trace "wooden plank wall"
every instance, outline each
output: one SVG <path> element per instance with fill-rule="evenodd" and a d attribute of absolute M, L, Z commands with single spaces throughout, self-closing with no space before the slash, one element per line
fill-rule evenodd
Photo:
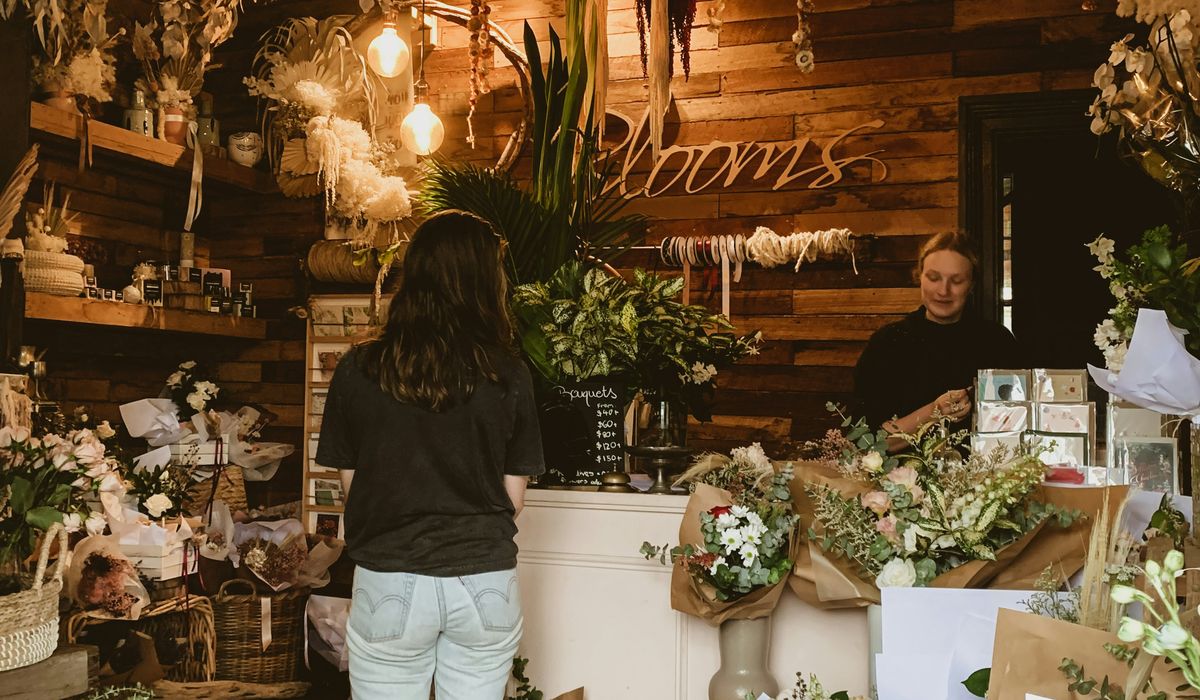
<path fill-rule="evenodd" d="M 856 276 L 846 262 L 806 265 L 800 270 L 750 268 L 732 293 L 732 316 L 742 330 L 762 329 L 768 341 L 761 354 L 721 377 L 715 421 L 692 427 L 696 446 L 721 450 L 756 439 L 770 444 L 818 436 L 830 423 L 824 403 L 848 399 L 855 361 L 872 332 L 918 305 L 911 270 L 920 241 L 929 234 L 958 227 L 958 96 L 1086 88 L 1112 42 L 1129 28 L 1113 14 L 1114 0 L 1103 0 L 1095 11 L 1082 10 L 1080 0 L 817 0 L 813 23 L 816 69 L 805 76 L 792 65 L 790 36 L 795 29 L 795 3 L 790 0 L 730 0 L 719 36 L 699 27 L 693 34 L 691 79 L 674 79 L 675 106 L 668 117 L 668 144 L 699 145 L 713 141 L 789 142 L 809 135 L 818 146 L 853 126 L 879 118 L 885 125 L 846 138 L 837 152 L 850 155 L 880 148 L 889 172 L 857 170 L 827 189 L 805 189 L 802 180 L 777 192 L 743 177 L 726 190 L 685 194 L 678 185 L 657 198 L 635 200 L 633 208 L 655 217 L 646 241 L 655 244 L 667 235 L 747 234 L 762 225 L 781 233 L 837 227 L 879 236 Z M 610 0 L 610 108 L 637 120 L 646 107 L 632 0 Z M 467 91 L 466 31 L 444 26 L 441 45 L 429 60 L 429 79 L 452 138 L 462 140 L 466 130 L 459 118 Z M 510 71 L 499 58 L 492 74 L 496 89 L 484 101 L 474 126 L 483 146 L 470 156 L 481 161 L 493 156 L 519 117 L 520 102 Z M 518 42 L 526 18 L 542 40 L 550 26 L 563 30 L 562 2 L 541 0 L 494 0 L 492 14 Z M 695 275 L 693 297 L 719 309 L 719 295 L 703 275 Z M 621 262 L 623 266 L 657 264 L 653 256 L 641 252 Z M 700 2 L 696 17 L 704 18 L 710 3 Z M 817 152 L 811 149 L 802 162 L 816 162 Z"/>

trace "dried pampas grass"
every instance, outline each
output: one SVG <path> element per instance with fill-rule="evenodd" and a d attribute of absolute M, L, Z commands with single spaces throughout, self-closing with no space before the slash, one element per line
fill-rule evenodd
<path fill-rule="evenodd" d="M 22 208 L 25 195 L 38 168 L 37 158 L 38 152 L 38 144 L 33 144 L 14 170 L 0 196 L 0 239 L 7 238 L 12 228 L 13 223 Z"/>

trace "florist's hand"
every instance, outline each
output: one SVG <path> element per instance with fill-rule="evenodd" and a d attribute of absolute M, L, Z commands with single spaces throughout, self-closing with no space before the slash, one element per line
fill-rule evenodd
<path fill-rule="evenodd" d="M 945 392 L 935 401 L 934 408 L 943 416 L 947 417 L 956 422 L 961 420 L 970 414 L 972 408 L 970 399 L 967 391 L 962 388 Z"/>

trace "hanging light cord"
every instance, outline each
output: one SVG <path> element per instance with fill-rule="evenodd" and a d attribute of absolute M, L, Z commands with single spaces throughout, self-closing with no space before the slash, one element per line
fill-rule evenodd
<path fill-rule="evenodd" d="M 421 35 L 420 33 L 419 77 L 415 86 L 415 90 L 419 96 L 424 96 L 428 88 L 428 84 L 425 79 L 424 57 L 425 49 L 425 40 L 426 26 L 425 22 L 426 14 L 426 5 L 425 0 L 421 1 L 419 21 Z"/>

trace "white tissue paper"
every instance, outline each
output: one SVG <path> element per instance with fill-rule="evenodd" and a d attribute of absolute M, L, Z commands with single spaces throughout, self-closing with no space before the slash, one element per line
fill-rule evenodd
<path fill-rule="evenodd" d="M 1200 360 L 1188 352 L 1184 345 L 1184 332 L 1169 323 L 1163 310 L 1139 309 L 1138 317 L 1123 367 L 1118 374 L 1089 365 L 1088 369 L 1092 377 L 1102 389 L 1115 396 L 1144 408 L 1167 414 L 1187 416 L 1196 424 L 1200 424 Z"/>

